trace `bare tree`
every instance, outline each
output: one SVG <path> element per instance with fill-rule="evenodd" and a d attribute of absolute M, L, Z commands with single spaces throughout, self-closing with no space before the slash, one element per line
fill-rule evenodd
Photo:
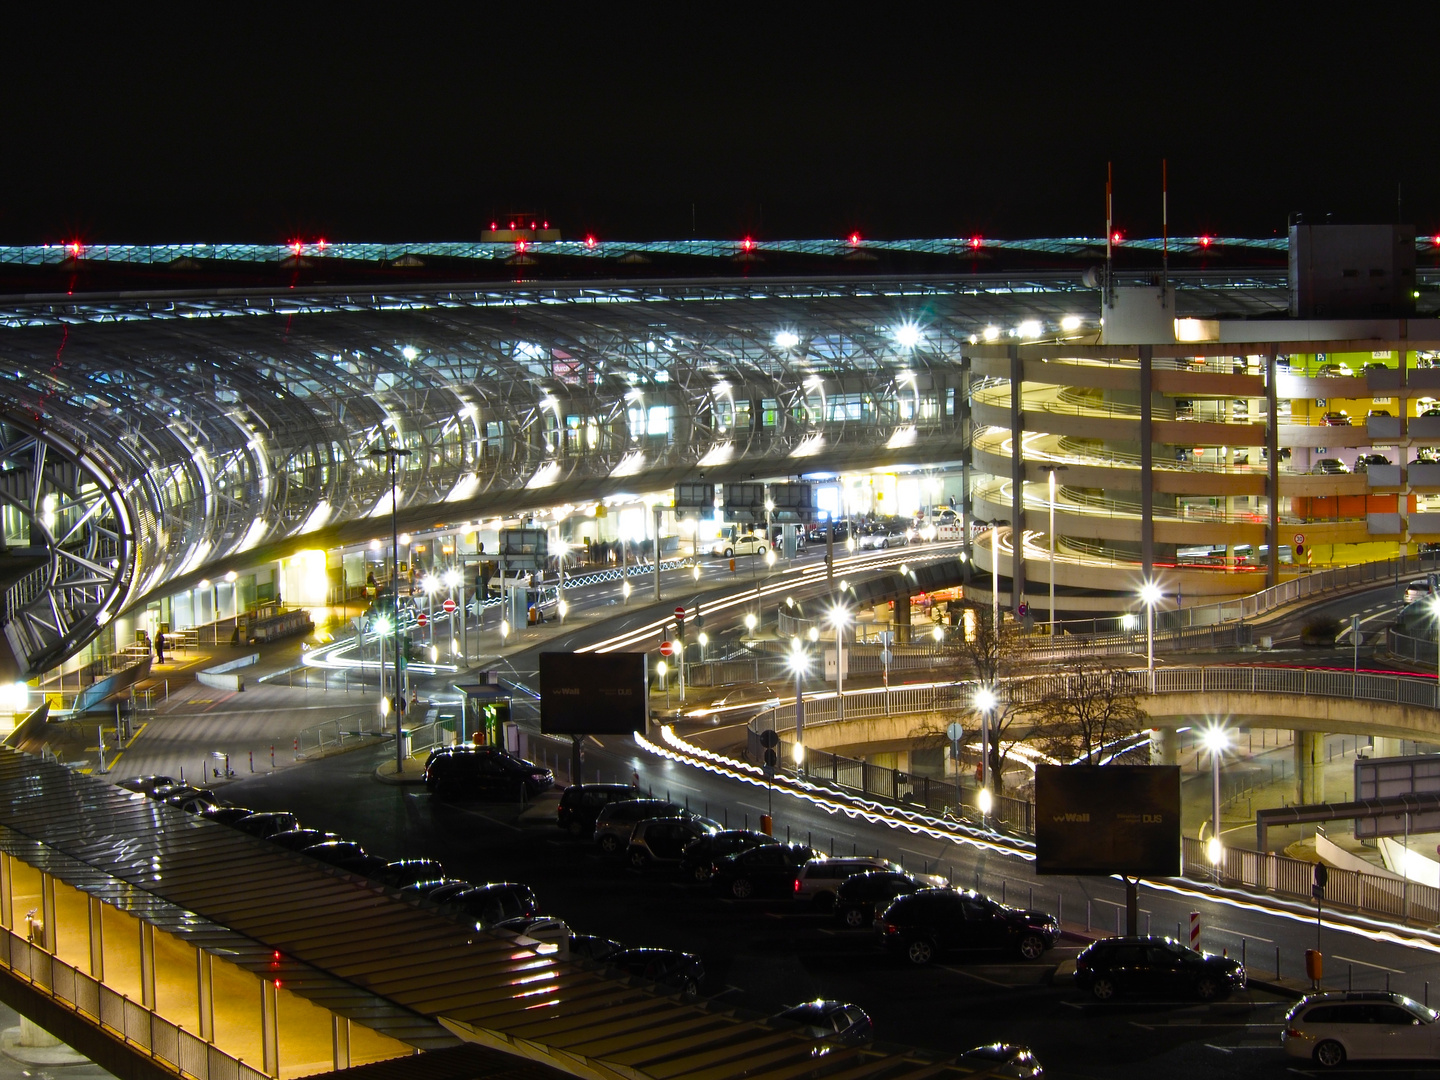
<path fill-rule="evenodd" d="M 1033 671 L 1021 626 L 1013 621 L 995 627 L 990 608 L 966 604 L 960 627 L 954 628 L 944 644 L 944 674 L 951 679 L 972 684 L 954 687 L 944 713 L 964 726 L 967 732 L 979 733 L 982 715 L 976 703 L 976 683 L 991 690 L 996 701 L 988 714 L 990 740 L 988 770 L 997 793 L 1002 791 L 1005 764 L 1022 728 L 1030 705 L 1023 686 Z"/>
<path fill-rule="evenodd" d="M 1032 724 L 1031 736 L 1043 752 L 1063 763 L 1103 764 L 1108 749 L 1118 740 L 1148 727 L 1148 716 L 1138 705 L 1138 695 L 1144 688 L 1135 673 L 1116 667 L 1097 657 L 1077 654 L 1064 672 L 1030 680 L 1024 688 L 1029 699 L 1025 710 Z"/>

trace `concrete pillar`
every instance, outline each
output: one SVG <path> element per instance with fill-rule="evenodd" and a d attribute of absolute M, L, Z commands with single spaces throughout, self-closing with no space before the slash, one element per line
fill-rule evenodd
<path fill-rule="evenodd" d="M 277 989 L 273 980 L 261 979 L 261 1017 L 264 1073 L 273 1077 L 279 1077 L 278 1046 L 278 1012 Z"/>
<path fill-rule="evenodd" d="M 1294 750 L 1295 756 L 1296 800 L 1303 805 L 1315 805 L 1325 801 L 1324 771 L 1325 763 L 1324 733 L 1297 731 L 1295 735 Z"/>
<path fill-rule="evenodd" d="M 41 915 L 43 922 L 43 940 L 37 943 L 48 952 L 55 953 L 57 938 L 55 892 L 54 879 L 49 873 L 41 872 Z"/>
<path fill-rule="evenodd" d="M 332 1013 L 333 1069 L 337 1071 L 351 1067 L 350 1041 L 351 1032 L 350 1028 L 351 1022 L 348 1018 Z"/>
<path fill-rule="evenodd" d="M 1151 765 L 1167 765 L 1172 766 L 1178 764 L 1178 738 L 1173 728 L 1156 728 L 1151 731 L 1151 738 L 1150 747 Z"/>
<path fill-rule="evenodd" d="M 1272 346 L 1265 355 L 1266 417 L 1265 443 L 1267 456 L 1266 484 L 1268 557 L 1266 563 L 1266 587 L 1273 587 L 1278 584 L 1280 539 L 1278 509 L 1279 499 L 1279 458 L 1278 427 L 1277 350 Z M 1304 562 L 1296 551 L 1295 562 Z"/>
<path fill-rule="evenodd" d="M 7 930 L 13 929 L 14 924 L 13 915 L 13 890 L 12 859 L 8 853 L 0 852 L 0 926 Z"/>
<path fill-rule="evenodd" d="M 1377 758 L 1383 758 L 1404 756 L 1403 747 L 1403 740 L 1394 738 L 1375 736 L 1373 740 L 1373 750 L 1372 757 Z"/>
<path fill-rule="evenodd" d="M 142 919 L 139 923 L 140 933 L 140 974 L 142 1006 L 152 1010 L 156 1008 L 154 926 Z"/>
<path fill-rule="evenodd" d="M 103 929 L 102 925 L 103 909 L 103 901 L 91 895 L 87 898 L 90 969 L 89 974 L 98 981 L 104 981 Z"/>
<path fill-rule="evenodd" d="M 1010 612 L 1017 617 L 1026 589 L 1025 562 L 1023 556 L 1023 538 L 1026 527 L 1024 503 L 1025 466 L 1023 450 L 1023 397 L 1024 371 L 1017 345 L 1009 345 L 1011 403 L 1010 416 L 1012 442 L 1011 461 L 1012 500 L 1011 513 L 1012 531 L 1011 535 L 1012 549 Z"/>
<path fill-rule="evenodd" d="M 206 1042 L 214 1042 L 213 955 L 203 949 L 197 949 L 197 1000 L 199 1037 Z"/>
<path fill-rule="evenodd" d="M 1139 470 L 1141 517 L 1141 544 L 1142 582 L 1154 582 L 1153 464 L 1153 346 L 1143 345 L 1139 347 L 1140 407 L 1139 436 L 1140 461 Z"/>

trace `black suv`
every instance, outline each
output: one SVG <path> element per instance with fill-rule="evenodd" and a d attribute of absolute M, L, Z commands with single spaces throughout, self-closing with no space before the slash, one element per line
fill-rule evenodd
<path fill-rule="evenodd" d="M 897 899 L 877 917 L 873 925 L 882 945 L 906 956 L 912 964 L 925 965 L 943 952 L 1014 950 L 1026 959 L 1036 959 L 1053 946 L 1060 933 L 1057 918 L 1044 912 L 1013 909 L 977 893 L 936 888 L 923 890 Z"/>
<path fill-rule="evenodd" d="M 638 789 L 630 785 L 620 784 L 576 784 L 568 787 L 562 792 L 557 813 L 559 827 L 575 836 L 592 837 L 594 832 L 596 818 L 604 807 L 612 802 L 635 800 L 639 795 Z"/>
<path fill-rule="evenodd" d="M 794 895 L 799 868 L 817 855 L 812 848 L 799 844 L 774 844 L 755 847 L 715 860 L 711 869 L 711 884 L 717 893 L 743 899 L 766 895 L 790 898 Z"/>
<path fill-rule="evenodd" d="M 1168 937 L 1117 937 L 1096 941 L 1077 957 L 1074 978 L 1076 986 L 1099 1001 L 1111 1000 L 1118 993 L 1136 992 L 1163 997 L 1181 993 L 1191 994 L 1203 1001 L 1213 1000 L 1245 986 L 1246 978 L 1243 966 L 1234 959 L 1197 952 Z"/>
<path fill-rule="evenodd" d="M 838 919 L 845 926 L 856 929 L 871 926 L 877 912 L 885 910 L 896 898 L 932 887 L 930 883 L 902 871 L 875 870 L 852 875 L 840 883 L 835 895 L 834 909 Z"/>
<path fill-rule="evenodd" d="M 426 761 L 425 782 L 430 793 L 439 797 L 517 799 L 523 796 L 533 797 L 553 786 L 554 780 L 550 770 L 510 754 L 500 748 L 466 745 L 460 745 L 434 750 Z"/>
<path fill-rule="evenodd" d="M 655 982 L 677 991 L 682 1001 L 692 1001 L 698 996 L 699 986 L 704 978 L 704 965 L 697 956 L 677 950 L 657 948 L 628 948 L 605 955 L 603 963 L 630 976 Z"/>
<path fill-rule="evenodd" d="M 680 869 L 683 876 L 702 882 L 710 880 L 713 863 L 719 859 L 754 847 L 778 844 L 777 840 L 771 835 L 759 831 L 738 829 L 721 831 L 708 836 L 702 836 L 686 845 L 680 863 Z"/>

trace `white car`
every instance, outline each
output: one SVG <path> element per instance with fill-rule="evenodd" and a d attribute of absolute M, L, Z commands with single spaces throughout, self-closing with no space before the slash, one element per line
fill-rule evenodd
<path fill-rule="evenodd" d="M 1349 1060 L 1395 1059 L 1400 1060 L 1440 1059 L 1440 1013 L 1399 993 L 1377 992 L 1330 992 L 1306 996 L 1288 1012 L 1281 1034 L 1282 1045 L 1288 1056 L 1310 1060 L 1324 1067 L 1335 1067 Z"/>
<path fill-rule="evenodd" d="M 1404 596 L 1404 603 L 1409 604 L 1429 597 L 1432 592 L 1429 579 L 1416 579 L 1407 584 Z"/>
<path fill-rule="evenodd" d="M 712 550 L 712 555 L 728 558 L 740 555 L 754 555 L 763 554 L 768 548 L 765 538 L 755 534 L 746 534 L 732 538 L 722 538 L 713 545 Z"/>

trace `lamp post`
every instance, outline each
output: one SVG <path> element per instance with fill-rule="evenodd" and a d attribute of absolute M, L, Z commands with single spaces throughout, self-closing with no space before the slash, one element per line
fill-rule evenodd
<path fill-rule="evenodd" d="M 1049 494 L 1049 593 L 1050 637 L 1054 639 L 1056 632 L 1055 589 L 1055 560 L 1056 546 L 1055 513 L 1057 489 L 1057 473 L 1068 469 L 1066 465 L 1042 465 L 1041 470 L 1048 472 Z"/>
<path fill-rule="evenodd" d="M 1141 588 L 1141 598 L 1146 607 L 1147 627 L 1147 669 L 1150 692 L 1153 696 L 1155 690 L 1154 651 L 1153 647 L 1154 641 L 1154 608 L 1161 598 L 1162 594 L 1159 586 L 1152 582 L 1146 582 Z"/>
<path fill-rule="evenodd" d="M 449 593 L 448 599 L 453 600 L 455 588 L 463 583 L 463 576 L 459 570 L 453 566 L 445 571 L 442 581 Z M 461 608 L 455 607 L 449 614 L 449 621 L 450 651 L 452 656 L 457 654 L 457 636 L 455 626 L 455 620 L 456 612 Z M 460 606 L 463 607 L 463 593 Z"/>
<path fill-rule="evenodd" d="M 984 825 L 993 805 L 993 796 L 991 790 L 990 757 L 989 743 L 990 737 L 990 717 L 997 703 L 997 697 L 991 688 L 982 686 L 975 692 L 974 703 L 981 719 L 981 767 L 980 788 L 977 794 L 977 804 L 981 814 L 981 824 Z"/>
<path fill-rule="evenodd" d="M 432 574 L 426 574 L 421 581 L 421 586 L 426 598 L 426 615 L 428 644 L 434 645 L 433 597 L 440 587 L 440 581 Z"/>
<path fill-rule="evenodd" d="M 1220 837 L 1221 824 L 1220 819 L 1221 792 L 1220 771 L 1222 754 L 1229 745 L 1229 736 L 1226 729 L 1217 725 L 1206 729 L 1203 736 L 1204 744 L 1211 754 L 1212 764 L 1212 835 L 1207 845 L 1207 854 L 1217 871 L 1223 854 L 1223 847 Z"/>
<path fill-rule="evenodd" d="M 387 446 L 370 450 L 369 455 L 372 459 L 385 458 L 388 466 L 391 495 L 392 553 L 392 603 L 398 625 L 398 534 L 395 463 L 397 457 L 409 457 L 410 450 L 389 445 L 389 433 L 387 429 L 386 434 Z M 397 776 L 402 771 L 404 759 L 404 737 L 402 719 L 403 713 L 397 700 L 395 709 L 396 719 L 396 758 Z M 395 650 L 394 688 L 397 699 L 403 692 L 400 685 L 401 669 L 397 635 L 397 646 Z M 383 648 L 382 644 L 382 698 L 383 694 Z"/>
<path fill-rule="evenodd" d="M 830 613 L 830 620 L 835 632 L 837 653 L 837 718 L 844 720 L 843 680 L 845 667 L 843 647 L 844 629 L 849 619 L 849 610 L 842 604 L 837 603 Z M 846 583 L 842 581 L 842 590 Z"/>
<path fill-rule="evenodd" d="M 794 673 L 795 679 L 795 745 L 797 749 L 794 757 L 797 773 L 803 773 L 804 710 L 803 687 L 803 677 L 809 668 L 809 657 L 797 637 L 794 643 L 788 663 Z"/>
<path fill-rule="evenodd" d="M 1437 708 L 1440 708 L 1440 594 L 1432 595 L 1431 610 L 1436 619 L 1437 647 Z M 1358 650 L 1357 652 L 1357 669 L 1358 667 Z"/>
<path fill-rule="evenodd" d="M 1011 522 L 1007 519 L 996 519 L 990 522 L 990 526 L 992 553 L 992 623 L 995 634 L 999 635 L 1000 623 L 999 584 L 999 550 L 998 529 L 1002 526 L 1009 526 Z M 1012 553 L 1012 565 L 1014 559 Z"/>

